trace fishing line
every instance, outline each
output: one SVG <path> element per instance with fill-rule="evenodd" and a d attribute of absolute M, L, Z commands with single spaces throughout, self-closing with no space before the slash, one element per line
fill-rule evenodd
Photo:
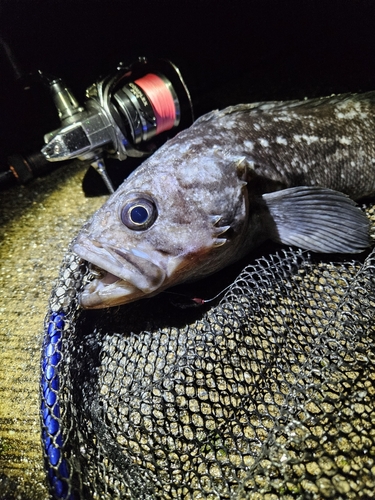
<path fill-rule="evenodd" d="M 187 295 L 180 293 L 168 291 L 166 291 L 162 292 L 167 294 L 181 297 L 187 300 L 186 304 L 181 302 L 177 303 L 173 302 L 173 305 L 175 305 L 182 308 L 197 307 L 213 301 L 219 297 L 227 291 L 232 285 L 229 285 L 223 289 L 216 295 L 215 296 L 208 299 L 205 299 L 197 297 L 190 297 Z"/>
<path fill-rule="evenodd" d="M 170 129 L 175 125 L 176 115 L 176 108 L 173 95 L 165 81 L 159 76 L 151 73 L 133 82 L 143 90 L 150 102 L 155 114 L 157 126 L 157 134 Z"/>

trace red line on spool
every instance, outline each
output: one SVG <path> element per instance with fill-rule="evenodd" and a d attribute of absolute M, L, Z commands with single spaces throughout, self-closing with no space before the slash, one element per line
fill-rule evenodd
<path fill-rule="evenodd" d="M 144 91 L 150 102 L 154 111 L 157 125 L 156 132 L 158 134 L 162 132 L 173 128 L 176 117 L 176 109 L 173 97 L 165 82 L 159 76 L 150 73 L 134 82 L 136 84 Z"/>

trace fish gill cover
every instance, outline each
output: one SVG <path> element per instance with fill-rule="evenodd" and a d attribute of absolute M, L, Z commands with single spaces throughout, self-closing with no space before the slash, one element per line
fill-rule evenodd
<path fill-rule="evenodd" d="M 78 292 L 88 275 L 88 270 L 72 252 L 67 254 L 50 300 L 42 363 L 43 436 L 46 465 L 54 498 L 65 499 L 280 499 L 354 499 L 375 497 L 375 400 L 374 396 L 375 362 L 374 315 L 375 311 L 375 252 L 331 260 L 293 249 L 273 248 L 258 259 L 242 266 L 221 298 L 200 308 L 176 308 L 169 293 L 112 309 L 84 310 L 78 308 Z M 367 216 L 375 223 L 374 208 L 368 205 Z"/>

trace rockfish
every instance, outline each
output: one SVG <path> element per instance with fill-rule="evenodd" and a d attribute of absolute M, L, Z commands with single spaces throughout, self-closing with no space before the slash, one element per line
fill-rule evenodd
<path fill-rule="evenodd" d="M 300 101 L 242 104 L 206 114 L 165 144 L 133 172 L 81 230 L 72 248 L 80 257 L 93 265 L 94 279 L 86 285 L 79 297 L 83 308 L 100 308 L 118 305 L 154 295 L 173 285 L 201 278 L 234 262 L 267 239 L 317 252 L 331 253 L 355 253 L 363 251 L 369 244 L 369 222 L 365 215 L 352 201 L 375 194 L 375 91 L 363 94 L 345 95 Z"/>

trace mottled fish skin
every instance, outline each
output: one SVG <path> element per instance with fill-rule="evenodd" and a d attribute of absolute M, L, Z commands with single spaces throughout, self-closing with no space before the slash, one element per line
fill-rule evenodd
<path fill-rule="evenodd" d="M 318 251 L 362 251 L 368 243 L 368 225 L 362 212 L 341 194 L 318 188 L 326 188 L 342 192 L 355 200 L 375 193 L 375 92 L 359 95 L 348 95 L 285 103 L 276 102 L 238 105 L 205 115 L 162 147 L 134 171 L 82 229 L 75 242 L 73 251 L 102 270 L 101 275 L 88 284 L 81 294 L 81 306 L 88 308 L 99 308 L 122 304 L 154 295 L 170 286 L 210 274 L 238 259 L 265 240 L 269 238 Z M 126 226 L 121 217 L 125 205 L 143 197 L 151 200 L 156 208 L 154 221 L 143 230 L 134 230 Z M 349 237 L 331 246 L 312 242 L 309 237 L 310 225 L 289 238 L 289 223 L 299 227 L 311 206 L 312 214 L 317 206 L 324 205 L 312 219 L 313 239 L 327 241 L 340 237 L 334 226 L 346 226 Z M 295 210 L 295 219 L 282 210 Z M 266 195 L 280 190 L 280 196 Z M 321 237 L 318 226 L 323 226 Z"/>
<path fill-rule="evenodd" d="M 346 193 L 354 200 L 372 195 L 375 191 L 375 91 L 362 94 L 346 95 L 290 102 L 275 102 L 240 105 L 209 113 L 194 123 L 195 133 L 199 136 L 212 137 L 212 144 L 226 143 L 231 153 L 246 157 L 250 161 L 257 175 L 263 178 L 275 180 L 285 187 L 304 185 L 313 186 L 322 186 Z"/>

